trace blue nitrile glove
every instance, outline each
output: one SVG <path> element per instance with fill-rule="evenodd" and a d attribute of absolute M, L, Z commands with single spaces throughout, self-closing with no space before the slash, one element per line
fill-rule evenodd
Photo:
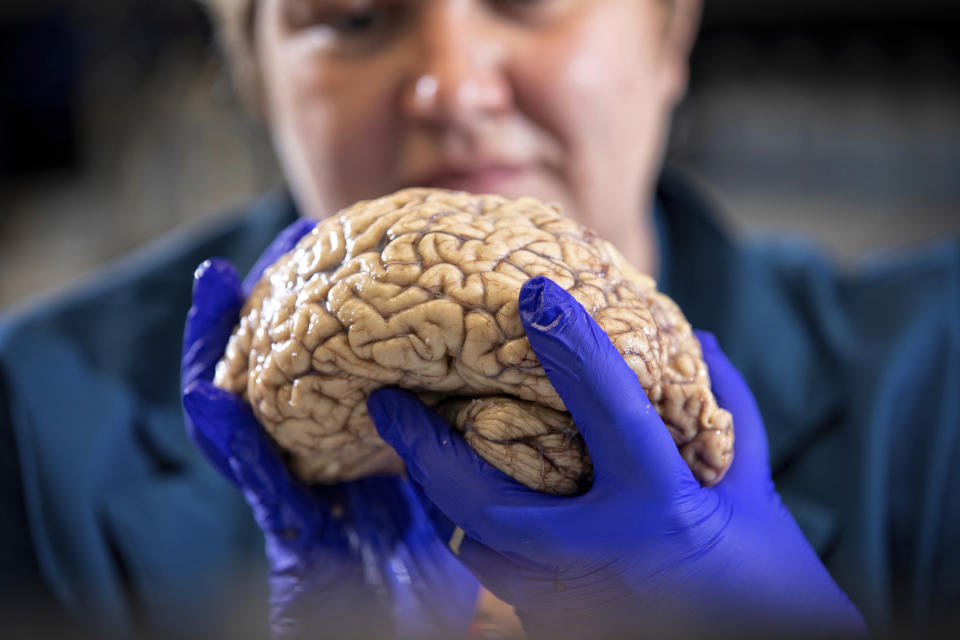
<path fill-rule="evenodd" d="M 399 477 L 373 477 L 334 486 L 307 486 L 293 479 L 245 401 L 212 385 L 215 364 L 223 352 L 247 294 L 264 270 L 316 224 L 302 219 L 280 234 L 242 284 L 231 264 L 219 259 L 204 261 L 195 274 L 193 305 L 187 318 L 182 365 L 182 388 L 188 433 L 209 461 L 243 493 L 264 536 L 269 570 L 271 626 L 275 636 L 346 637 L 462 637 L 473 616 L 478 587 L 475 577 L 448 553 L 438 538 L 411 484 Z"/>
<path fill-rule="evenodd" d="M 714 488 L 702 488 L 683 461 L 669 433 L 633 374 L 609 339 L 578 302 L 551 281 L 538 276 L 521 288 L 519 311 L 531 345 L 582 434 L 594 465 L 594 484 L 584 495 L 563 498 L 530 490 L 486 463 L 437 415 L 404 390 L 386 389 L 373 393 L 367 404 L 382 437 L 402 456 L 411 477 L 434 506 L 430 514 L 441 536 L 450 536 L 455 522 L 465 533 L 458 556 L 494 594 L 514 606 L 532 638 L 621 636 L 632 634 L 814 634 L 854 635 L 867 633 L 862 616 L 831 577 L 776 494 L 771 478 L 764 428 L 751 393 L 710 334 L 699 334 L 718 402 L 733 413 L 736 430 L 736 456 L 726 477 Z"/>

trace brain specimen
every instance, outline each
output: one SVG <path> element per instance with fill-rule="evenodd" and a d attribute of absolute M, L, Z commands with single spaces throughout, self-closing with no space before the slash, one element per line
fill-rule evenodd
<path fill-rule="evenodd" d="M 696 477 L 706 486 L 719 482 L 732 460 L 733 431 L 731 415 L 716 405 L 698 341 L 678 307 L 655 287 L 654 279 L 633 269 L 611 245 L 552 207 L 531 198 L 515 199 L 429 189 L 407 189 L 379 199 L 360 202 L 321 222 L 266 272 L 252 292 L 216 371 L 215 384 L 247 398 L 260 422 L 284 451 L 295 474 L 309 482 L 331 483 L 403 468 L 398 456 L 379 437 L 366 411 L 367 394 L 386 385 L 411 389 L 449 421 L 485 460 L 531 488 L 563 495 L 580 493 L 591 484 L 593 468 L 580 434 L 529 345 L 518 314 L 518 293 L 523 283 L 533 276 L 546 276 L 571 293 L 603 328 L 635 374 Z"/>

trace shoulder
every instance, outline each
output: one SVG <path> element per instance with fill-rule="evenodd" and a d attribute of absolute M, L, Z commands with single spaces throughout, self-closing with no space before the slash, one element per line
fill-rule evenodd
<path fill-rule="evenodd" d="M 121 414 L 136 412 L 138 407 L 156 407 L 179 413 L 178 375 L 183 323 L 190 304 L 193 271 L 202 260 L 214 256 L 226 257 L 246 269 L 292 215 L 282 196 L 268 196 L 243 209 L 213 217 L 174 232 L 95 273 L 79 279 L 70 289 L 20 308 L 0 318 L 0 382 L 4 387 L 5 406 L 0 409 L 9 415 L 15 431 L 23 431 L 22 438 L 36 438 L 47 432 L 59 434 L 45 440 L 54 446 L 62 440 L 65 419 L 84 425 L 105 424 Z"/>
<path fill-rule="evenodd" d="M 912 624 L 939 624 L 955 611 L 960 566 L 952 559 L 960 539 L 960 510 L 953 498 L 960 489 L 960 472 L 954 462 L 960 454 L 960 278 L 960 240 L 949 239 L 910 249 L 878 253 L 842 269 L 815 247 L 787 240 L 742 245 L 743 260 L 771 286 L 765 297 L 779 302 L 783 322 L 794 322 L 800 336 L 792 350 L 786 341 L 755 357 L 766 362 L 765 380 L 780 380 L 787 392 L 765 389 L 762 380 L 756 383 L 770 415 L 779 417 L 768 424 L 778 483 L 789 505 L 814 503 L 843 527 L 823 547 L 830 567 L 873 621 L 910 620 Z M 777 416 L 768 399 L 772 397 L 781 408 L 800 398 L 790 415 Z M 793 442 L 785 434 L 792 415 L 801 415 Z M 865 579 L 866 575 L 877 576 L 875 584 Z M 912 602 L 901 594 L 915 594 Z"/>
<path fill-rule="evenodd" d="M 0 459 L 3 463 L 0 512 L 16 514 L 0 528 L 0 540 L 13 549 L 30 549 L 34 560 L 16 565 L 19 576 L 39 572 L 58 603 L 88 619 L 97 618 L 120 628 L 129 617 L 125 589 L 136 590 L 148 615 L 160 615 L 170 601 L 196 607 L 212 604 L 204 594 L 209 576 L 227 575 L 226 564 L 240 562 L 251 544 L 247 512 L 235 493 L 198 460 L 183 430 L 178 386 L 182 328 L 190 300 L 193 271 L 202 260 L 218 254 L 245 270 L 294 215 L 274 197 L 259 201 L 251 207 L 211 219 L 172 234 L 75 284 L 70 290 L 18 310 L 0 319 Z M 170 532 L 189 529 L 199 542 L 195 550 L 184 550 L 181 540 Z M 215 518 L 202 505 L 217 504 Z"/>
<path fill-rule="evenodd" d="M 180 413 L 178 382 L 183 323 L 190 304 L 193 271 L 202 260 L 214 256 L 229 258 L 242 269 L 251 265 L 261 251 L 293 215 L 285 197 L 271 194 L 240 210 L 212 217 L 176 231 L 110 265 L 77 281 L 68 290 L 24 306 L 0 317 L 0 411 L 18 458 L 27 466 L 36 457 L 35 471 L 56 475 L 58 463 L 77 468 L 98 464 L 94 450 L 108 448 L 110 441 L 128 437 L 133 424 L 146 435 L 137 442 L 159 452 L 185 449 L 175 425 Z"/>
<path fill-rule="evenodd" d="M 675 169 L 665 171 L 658 188 L 658 202 L 663 206 L 661 241 L 666 240 L 668 293 L 675 296 L 693 323 L 727 335 L 737 344 L 739 334 L 775 336 L 787 330 L 796 337 L 809 336 L 841 357 L 858 355 L 852 344 L 875 345 L 896 340 L 918 323 L 956 332 L 960 306 L 960 236 L 906 249 L 878 251 L 853 264 L 840 265 L 810 240 L 797 236 L 743 239 L 726 232 L 719 207 L 692 179 Z"/>
<path fill-rule="evenodd" d="M 767 426 L 771 461 L 778 487 L 807 533 L 854 594 L 882 610 L 883 601 L 862 578 L 868 574 L 901 593 L 942 593 L 946 584 L 959 584 L 960 567 L 944 560 L 960 541 L 960 511 L 951 497 L 960 492 L 960 467 L 953 463 L 960 454 L 960 258 L 960 237 L 948 238 L 927 245 L 874 254 L 853 265 L 837 265 L 824 251 L 809 242 L 789 238 L 746 241 L 728 236 L 720 223 L 716 206 L 685 181 L 674 176 L 660 186 L 668 247 L 670 292 L 694 325 L 713 331 L 754 392 Z M 943 607 L 947 597 L 938 595 L 931 607 Z M 924 567 L 920 572 L 904 571 L 905 567 Z M 810 509 L 795 509 L 801 502 Z"/>
<path fill-rule="evenodd" d="M 923 335 L 937 342 L 943 352 L 956 356 L 960 335 L 960 236 L 906 249 L 878 251 L 849 266 L 837 267 L 824 253 L 808 243 L 786 240 L 755 242 L 743 245 L 742 251 L 745 261 L 752 270 L 762 272 L 771 285 L 795 305 L 795 310 L 815 326 L 835 325 L 836 338 L 844 341 L 849 356 L 866 363 L 894 355 L 888 351 L 905 342 L 913 343 Z"/>
<path fill-rule="evenodd" d="M 181 324 L 188 307 L 193 271 L 202 260 L 214 256 L 224 257 L 234 262 L 240 270 L 248 268 L 263 248 L 295 215 L 287 197 L 278 193 L 263 197 L 245 207 L 207 218 L 174 231 L 107 266 L 77 279 L 68 289 L 27 303 L 0 317 L 0 360 L 7 368 L 18 368 L 23 362 L 12 358 L 38 341 L 62 340 L 89 351 L 94 361 L 98 359 L 93 353 L 115 352 L 124 346 L 124 342 L 139 339 L 154 331 Z"/>

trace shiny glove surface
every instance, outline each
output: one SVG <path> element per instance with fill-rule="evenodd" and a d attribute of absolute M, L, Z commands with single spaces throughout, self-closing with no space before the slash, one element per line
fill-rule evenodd
<path fill-rule="evenodd" d="M 202 263 L 195 273 L 193 301 L 186 323 L 181 377 L 187 432 L 208 460 L 243 493 L 264 536 L 269 572 L 271 627 L 276 637 L 462 637 L 474 614 L 478 586 L 476 580 L 445 548 L 437 536 L 410 482 L 398 477 L 373 477 L 334 486 L 306 486 L 290 476 L 277 450 L 242 399 L 211 384 L 216 363 L 222 355 L 245 298 L 263 272 L 316 224 L 302 219 L 284 230 L 262 256 L 242 285 L 232 265 L 218 258 Z"/>
<path fill-rule="evenodd" d="M 423 493 L 439 535 L 448 537 L 458 525 L 466 534 L 459 546 L 459 557 L 494 594 L 514 606 L 532 638 L 697 634 L 726 635 L 859 635 L 867 632 L 861 615 L 827 571 L 776 494 L 771 478 L 766 439 L 761 417 L 749 389 L 710 334 L 699 334 L 718 404 L 733 413 L 736 430 L 736 456 L 726 478 L 713 488 L 701 488 L 683 461 L 669 433 L 622 357 L 581 305 L 551 281 L 540 277 L 527 281 L 520 293 L 520 314 L 531 345 L 582 434 L 596 470 L 593 486 L 580 497 L 559 497 L 529 490 L 485 462 L 437 415 L 406 390 L 386 389 L 373 393 L 367 403 L 381 435 L 403 457 L 410 476 Z"/>

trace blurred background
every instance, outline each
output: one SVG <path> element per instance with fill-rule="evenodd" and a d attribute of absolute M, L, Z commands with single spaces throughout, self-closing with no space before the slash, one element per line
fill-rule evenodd
<path fill-rule="evenodd" d="M 960 231 L 960 2 L 945 0 L 706 0 L 704 22 L 693 58 L 691 93 L 679 110 L 669 154 L 672 161 L 689 171 L 722 205 L 731 227 L 744 235 L 799 234 L 822 246 L 840 263 L 851 265 L 867 252 L 896 249 Z M 76 278 L 171 229 L 245 202 L 253 195 L 281 184 L 279 172 L 264 132 L 246 118 L 232 95 L 201 6 L 194 0 L 2 0 L 0 16 L 0 310 L 66 286 Z"/>

